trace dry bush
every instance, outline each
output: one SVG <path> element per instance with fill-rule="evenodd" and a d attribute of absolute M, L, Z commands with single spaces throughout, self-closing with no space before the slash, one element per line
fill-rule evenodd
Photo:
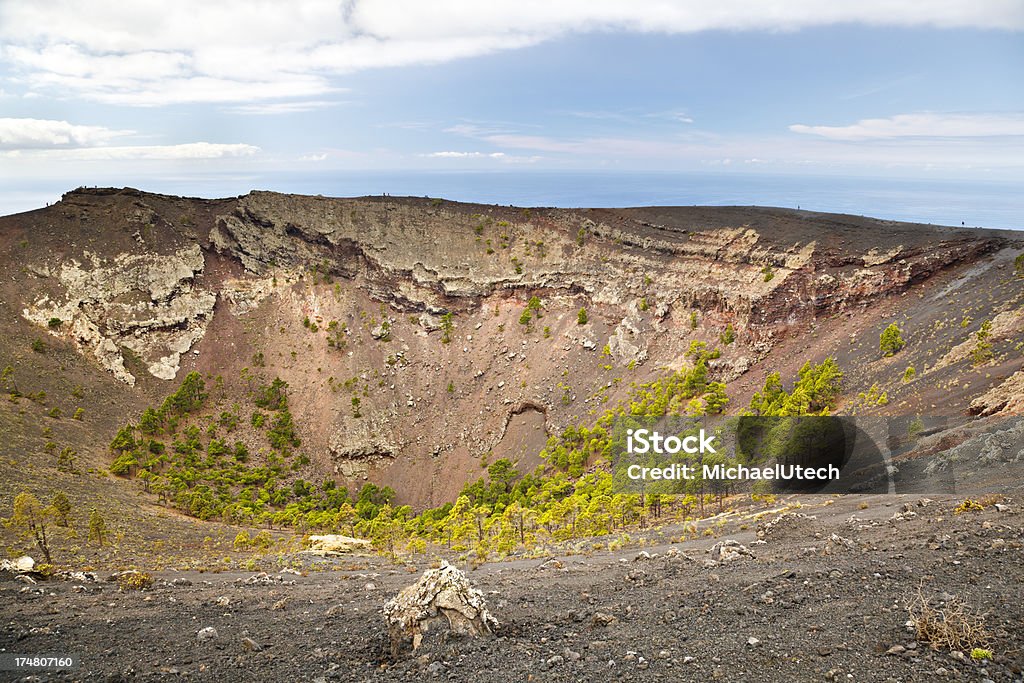
<path fill-rule="evenodd" d="M 996 504 L 1005 502 L 1006 498 L 1003 494 L 994 493 L 993 494 L 989 494 L 983 497 L 978 500 L 979 504 L 987 508 L 992 507 Z"/>
<path fill-rule="evenodd" d="M 945 648 L 949 650 L 970 651 L 975 648 L 987 645 L 993 638 L 984 625 L 985 615 L 978 613 L 961 599 L 956 598 L 946 601 L 943 607 L 935 607 L 919 587 L 916 595 L 909 601 L 908 610 L 915 628 L 917 641 L 931 644 L 933 649 Z"/>

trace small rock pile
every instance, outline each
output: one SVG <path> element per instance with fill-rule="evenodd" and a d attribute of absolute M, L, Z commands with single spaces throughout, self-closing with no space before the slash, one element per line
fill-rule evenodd
<path fill-rule="evenodd" d="M 725 564 L 748 558 L 753 558 L 754 554 L 745 546 L 733 539 L 726 539 L 712 546 L 708 551 L 710 556 L 705 562 L 705 566 L 715 566 L 719 564 Z"/>
<path fill-rule="evenodd" d="M 796 532 L 799 536 L 812 531 L 813 523 L 816 517 L 798 513 L 784 513 L 766 522 L 758 523 L 756 534 L 758 539 L 766 541 L 773 537 L 778 538 L 783 538 L 792 532 Z"/>

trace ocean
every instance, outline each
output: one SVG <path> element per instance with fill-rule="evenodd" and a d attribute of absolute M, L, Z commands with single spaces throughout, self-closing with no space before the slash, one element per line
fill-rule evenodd
<path fill-rule="evenodd" d="M 1024 184 L 1015 182 L 937 179 L 919 180 L 830 176 L 760 175 L 749 173 L 594 172 L 526 171 L 492 172 L 370 171 L 327 171 L 316 173 L 293 173 L 186 176 L 115 181 L 106 180 L 105 184 L 134 186 L 149 191 L 190 196 L 219 197 L 239 195 L 254 189 L 331 196 L 395 195 L 440 197 L 457 201 L 524 206 L 609 207 L 660 205 L 762 205 L 870 216 L 885 219 L 958 226 L 1024 229 Z M 0 215 L 28 210 L 56 200 L 68 187 L 34 187 L 11 188 L 0 194 Z"/>

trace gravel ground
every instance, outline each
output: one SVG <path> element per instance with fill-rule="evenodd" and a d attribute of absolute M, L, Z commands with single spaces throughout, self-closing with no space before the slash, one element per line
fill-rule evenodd
<path fill-rule="evenodd" d="M 0 648 L 11 654 L 73 653 L 82 658 L 79 668 L 69 673 L 38 673 L 30 680 L 389 681 L 393 680 L 518 681 L 891 681 L 1021 681 L 1024 664 L 1023 516 L 1012 495 L 1004 499 L 1006 507 L 954 515 L 955 498 L 928 501 L 914 496 L 850 496 L 832 499 L 804 497 L 804 506 L 764 533 L 764 524 L 779 515 L 772 512 L 758 523 L 733 517 L 714 538 L 579 555 L 489 563 L 466 571 L 501 623 L 493 638 L 475 639 L 430 633 L 421 649 L 393 659 L 380 606 L 428 567 L 391 565 L 377 558 L 343 559 L 332 570 L 274 574 L 253 585 L 251 573 L 160 572 L 152 589 L 120 593 L 115 582 L 50 581 L 33 586 L 11 580 L 0 581 Z M 962 600 L 985 617 L 994 659 L 976 663 L 969 654 L 917 643 L 908 622 L 908 603 L 919 591 L 937 601 Z M 707 549 L 725 537 L 742 542 L 754 556 L 712 565 Z M 3 680 L 20 680 L 24 673 L 2 672 Z"/>

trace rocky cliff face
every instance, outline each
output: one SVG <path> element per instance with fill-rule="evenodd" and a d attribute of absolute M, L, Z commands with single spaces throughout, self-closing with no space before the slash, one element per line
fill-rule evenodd
<path fill-rule="evenodd" d="M 57 336 L 70 338 L 84 352 L 91 353 L 104 368 L 129 385 L 135 385 L 135 377 L 124 368 L 123 350 L 134 353 L 146 363 L 148 372 L 158 379 L 173 380 L 179 368 L 179 360 L 204 334 L 217 298 L 215 293 L 194 286 L 194 278 L 204 270 L 204 256 L 197 243 L 168 254 L 144 251 L 105 258 L 91 252 L 84 252 L 85 264 L 72 257 L 57 264 L 37 263 L 33 271 L 38 277 L 54 279 L 57 291 L 53 294 L 43 294 L 22 311 L 25 318 Z"/>
<path fill-rule="evenodd" d="M 608 341 L 626 361 L 644 356 L 643 341 L 629 305 L 644 298 L 660 320 L 677 311 L 695 309 L 744 329 L 752 341 L 767 340 L 788 327 L 898 293 L 944 269 L 999 249 L 1002 240 L 965 233 L 942 235 L 943 239 L 904 230 L 872 237 L 868 250 L 823 247 L 817 239 L 791 241 L 745 224 L 734 226 L 692 224 L 684 220 L 668 226 L 641 220 L 642 212 L 513 211 L 494 207 L 437 206 L 401 200 L 347 200 L 288 196 L 259 192 L 241 198 L 231 214 L 219 216 L 209 239 L 217 250 L 238 259 L 257 277 L 277 268 L 300 270 L 320 264 L 324 273 L 346 278 L 359 276 L 370 292 L 397 310 L 438 313 L 470 307 L 483 298 L 517 290 L 581 296 L 620 309 L 621 323 Z"/>
<path fill-rule="evenodd" d="M 417 502 L 442 500 L 479 471 L 480 458 L 514 456 L 529 464 L 548 436 L 571 422 L 591 419 L 606 401 L 622 400 L 630 384 L 681 366 L 691 340 L 723 347 L 715 368 L 719 380 L 732 381 L 786 366 L 802 336 L 843 320 L 866 326 L 907 306 L 905 295 L 1019 248 L 1014 234 L 888 223 L 852 217 L 742 207 L 597 210 L 520 209 L 401 198 L 328 199 L 259 192 L 228 200 L 190 200 L 123 190 L 79 190 L 49 209 L 0 220 L 0 237 L 22 263 L 4 297 L 32 332 L 71 346 L 126 385 L 141 383 L 150 396 L 172 390 L 171 380 L 194 368 L 221 378 L 225 400 L 247 393 L 253 374 L 288 380 L 305 445 L 318 468 L 346 480 L 378 479 L 404 490 Z M 757 382 L 743 380 L 733 394 L 738 407 Z M 992 308 L 993 315 L 1013 308 L 1018 301 L 1008 294 Z M 847 343 L 812 347 L 813 354 L 849 350 Z M 530 297 L 538 297 L 541 309 L 524 318 Z M 737 341 L 726 345 L 719 340 L 730 325 Z M 453 314 L 447 332 L 440 317 Z"/>

